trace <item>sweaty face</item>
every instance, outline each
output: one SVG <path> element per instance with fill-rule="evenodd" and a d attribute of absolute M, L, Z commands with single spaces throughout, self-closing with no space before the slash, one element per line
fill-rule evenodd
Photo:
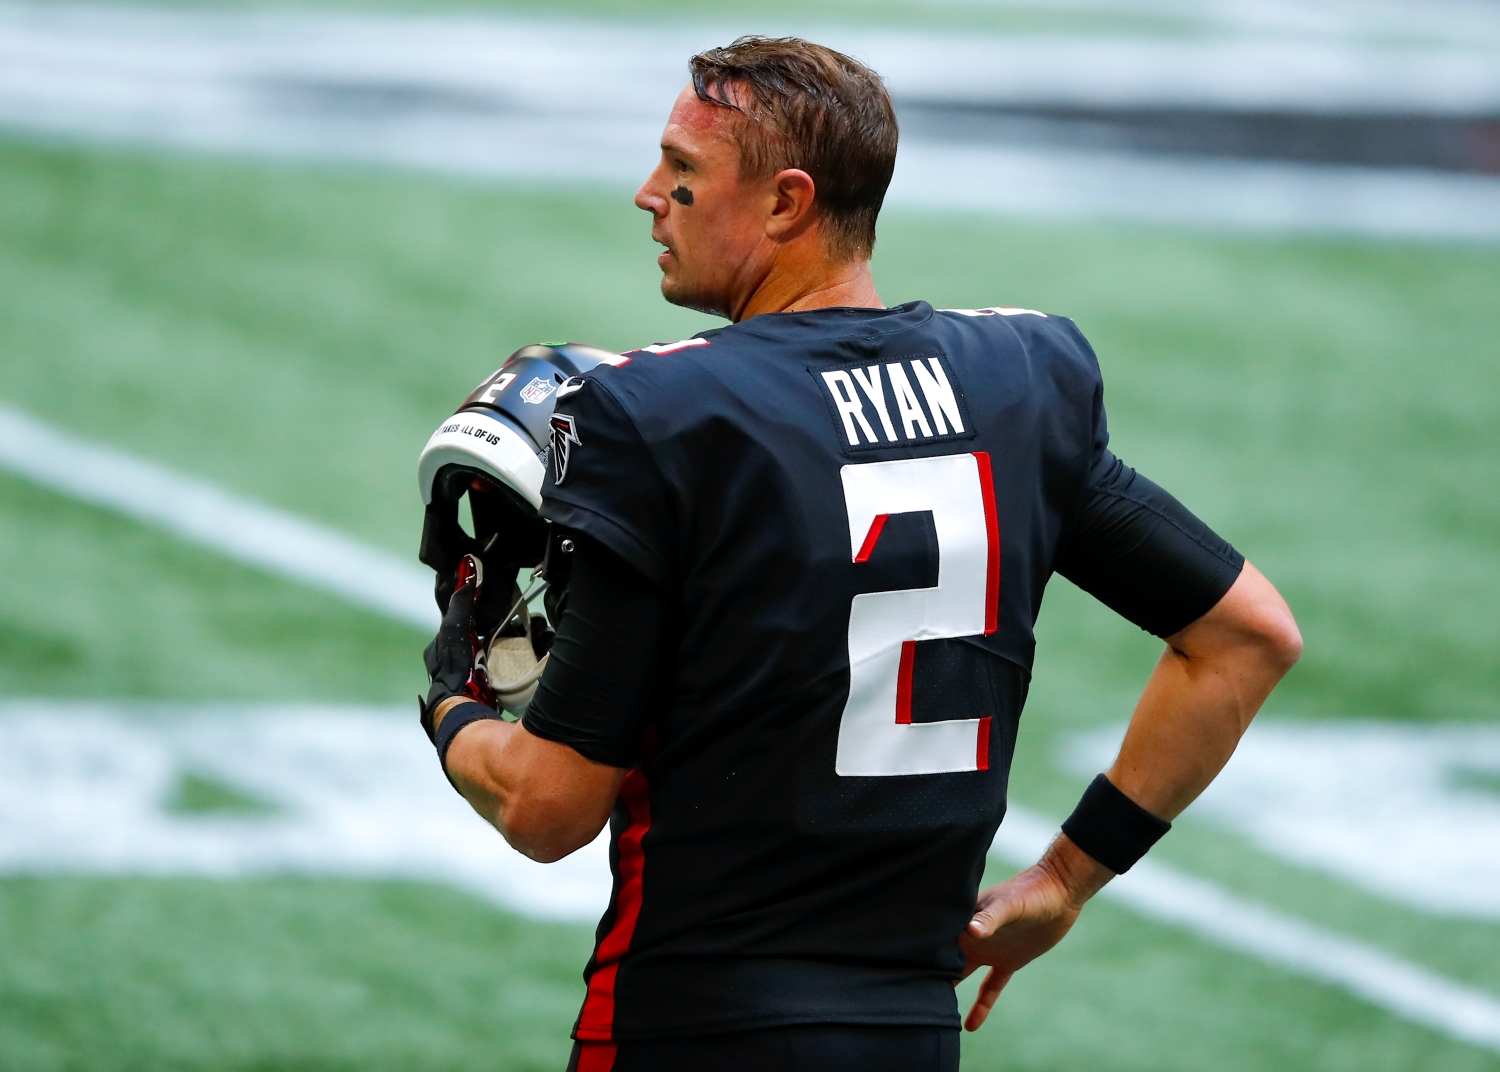
<path fill-rule="evenodd" d="M 635 205 L 653 214 L 652 239 L 667 248 L 657 259 L 663 272 L 662 293 L 669 302 L 730 318 L 748 281 L 756 276 L 768 248 L 763 221 L 768 202 L 764 183 L 741 183 L 739 176 L 739 150 L 734 138 L 736 112 L 700 101 L 689 84 L 677 98 L 662 137 L 661 160 L 636 195 Z"/>

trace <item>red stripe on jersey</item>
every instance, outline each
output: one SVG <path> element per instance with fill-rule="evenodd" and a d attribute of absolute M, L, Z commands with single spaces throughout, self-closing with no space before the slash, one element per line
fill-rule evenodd
<path fill-rule="evenodd" d="M 988 452 L 974 452 L 977 463 L 984 509 L 989 550 L 986 592 L 986 635 L 995 633 L 998 629 L 998 606 L 1000 582 L 1001 551 L 991 463 Z"/>
<path fill-rule="evenodd" d="M 618 1047 L 612 1043 L 589 1043 L 580 1043 L 577 1063 L 572 1066 L 572 1072 L 611 1072 L 615 1063 Z"/>
<path fill-rule="evenodd" d="M 620 961 L 628 950 L 641 908 L 644 857 L 641 843 L 651 824 L 648 782 L 638 766 L 628 773 L 621 787 L 620 800 L 626 807 L 630 822 L 618 841 L 617 852 L 620 886 L 616 899 L 614 923 L 599 944 L 595 953 L 596 970 L 591 977 L 575 1037 L 581 1041 L 611 1042 L 615 1009 L 615 984 Z"/>
<path fill-rule="evenodd" d="M 916 641 L 906 640 L 902 645 L 897 684 L 896 709 L 896 724 L 909 725 L 912 721 L 912 684 Z"/>
<path fill-rule="evenodd" d="M 982 771 L 989 769 L 991 718 L 986 717 L 979 720 L 977 739 L 977 769 Z"/>
<path fill-rule="evenodd" d="M 859 551 L 853 560 L 857 563 L 864 563 L 869 559 L 889 518 L 890 514 L 878 514 L 873 520 Z"/>

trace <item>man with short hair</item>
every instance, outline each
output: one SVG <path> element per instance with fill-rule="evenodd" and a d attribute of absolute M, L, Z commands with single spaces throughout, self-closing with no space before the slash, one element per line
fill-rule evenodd
<path fill-rule="evenodd" d="M 635 198 L 652 215 L 666 299 L 733 322 L 690 339 L 632 352 L 558 388 L 554 448 L 540 512 L 574 540 L 572 581 L 541 688 L 516 725 L 435 677 L 427 705 L 446 771 L 463 795 L 523 853 L 550 862 L 590 842 L 612 815 L 613 898 L 599 929 L 571 1067 L 581 1072 L 684 1069 L 953 1070 L 959 1066 L 955 982 L 981 967 L 990 969 L 964 1026 L 978 1028 L 1011 974 L 1061 940 L 1090 896 L 1139 857 L 1216 775 L 1259 706 L 1301 651 L 1289 609 L 1263 576 L 1181 504 L 1109 453 L 1098 362 L 1071 321 L 1021 308 L 935 310 L 922 301 L 884 308 L 869 270 L 877 217 L 894 163 L 898 130 L 879 76 L 848 57 L 798 39 L 744 38 L 696 57 L 664 131 L 660 161 Z M 1059 572 L 1167 643 L 1110 771 L 1096 779 L 1040 863 L 998 887 L 978 892 L 987 849 L 1005 810 L 1007 774 L 1032 663 L 1034 623 L 1050 574 Z M 460 585 L 433 651 L 463 670 L 473 586 Z"/>

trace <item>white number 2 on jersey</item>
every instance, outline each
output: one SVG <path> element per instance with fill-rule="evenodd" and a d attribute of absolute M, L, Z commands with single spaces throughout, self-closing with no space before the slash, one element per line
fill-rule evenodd
<path fill-rule="evenodd" d="M 990 718 L 965 718 L 957 710 L 952 721 L 911 722 L 911 685 L 916 642 L 991 633 L 997 629 L 1000 553 L 992 476 L 987 452 L 847 465 L 841 471 L 854 563 L 868 560 L 891 514 L 931 511 L 940 555 L 936 587 L 859 594 L 853 597 L 849 628 L 850 692 L 839 729 L 836 770 L 839 776 L 897 776 L 980 770 L 988 768 Z"/>

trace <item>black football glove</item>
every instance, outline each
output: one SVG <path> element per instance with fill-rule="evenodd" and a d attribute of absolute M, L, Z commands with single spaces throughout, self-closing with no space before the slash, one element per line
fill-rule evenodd
<path fill-rule="evenodd" d="M 437 634 L 422 654 L 431 685 L 425 701 L 419 700 L 421 726 L 435 744 L 434 711 L 443 700 L 461 694 L 493 707 L 493 698 L 481 667 L 475 666 L 480 642 L 475 632 L 475 608 L 481 592 L 481 574 L 477 559 L 466 554 L 458 569 L 458 581 Z"/>

